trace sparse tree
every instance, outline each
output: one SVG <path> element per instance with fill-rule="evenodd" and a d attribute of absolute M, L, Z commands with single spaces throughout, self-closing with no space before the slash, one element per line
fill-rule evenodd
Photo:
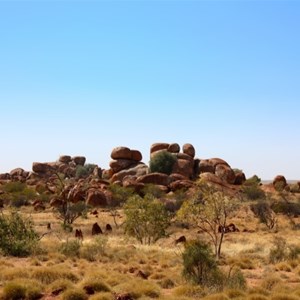
<path fill-rule="evenodd" d="M 201 181 L 199 181 L 196 189 L 192 197 L 186 200 L 178 212 L 178 218 L 197 227 L 208 236 L 214 248 L 216 258 L 220 258 L 222 245 L 224 236 L 224 230 L 220 230 L 220 228 L 224 228 L 227 224 L 228 218 L 237 207 L 237 203 L 236 199 L 225 195 L 224 193 L 216 190 Z"/>
<path fill-rule="evenodd" d="M 55 185 L 55 196 L 60 204 L 55 210 L 56 215 L 59 219 L 63 221 L 62 227 L 66 230 L 72 230 L 72 225 L 74 221 L 85 214 L 87 210 L 87 206 L 84 201 L 80 201 L 75 203 L 72 200 L 72 193 L 75 188 L 74 183 L 70 180 L 66 180 L 63 175 L 59 174 L 60 173 L 55 173 L 56 179 L 54 183 Z"/>
<path fill-rule="evenodd" d="M 170 215 L 165 208 L 165 206 L 157 199 L 150 195 L 147 195 L 143 198 L 138 195 L 134 195 L 128 199 L 124 207 L 124 211 L 126 216 L 125 227 L 125 232 L 130 235 L 136 237 L 138 241 L 142 244 L 147 244 L 149 245 L 156 242 L 159 239 L 166 236 L 166 230 L 170 223 Z"/>

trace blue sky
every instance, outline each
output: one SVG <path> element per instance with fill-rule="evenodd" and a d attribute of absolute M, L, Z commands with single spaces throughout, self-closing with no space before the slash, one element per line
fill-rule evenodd
<path fill-rule="evenodd" d="M 196 149 L 196 156 L 200 158 L 221 157 L 233 167 L 243 169 L 247 177 L 257 174 L 264 179 L 271 179 L 280 173 L 291 179 L 300 179 L 300 117 L 300 1 L 43 1 L 36 1 L 0 1 L 0 111 L 1 125 L 0 172 L 6 172 L 16 167 L 22 167 L 29 170 L 33 161 L 55 161 L 60 154 L 85 155 L 88 161 L 107 169 L 112 147 L 123 145 L 142 151 L 144 163 L 149 161 L 149 150 L 152 143 L 161 141 L 165 142 L 192 143 Z"/>

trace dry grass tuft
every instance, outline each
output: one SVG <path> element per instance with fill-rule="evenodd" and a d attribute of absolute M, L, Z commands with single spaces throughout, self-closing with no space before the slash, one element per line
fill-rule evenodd
<path fill-rule="evenodd" d="M 196 285 L 186 284 L 187 285 L 182 285 L 174 289 L 173 294 L 174 296 L 179 297 L 183 296 L 197 299 L 198 298 L 202 298 L 205 294 L 205 293 L 202 287 Z"/>
<path fill-rule="evenodd" d="M 139 279 L 133 279 L 135 280 L 130 280 L 126 282 L 120 284 L 114 287 L 114 291 L 118 293 L 129 293 L 133 298 L 137 299 L 143 296 L 145 296 L 151 298 L 158 298 L 160 295 L 160 290 L 158 286 L 154 283 L 147 281 Z"/>
<path fill-rule="evenodd" d="M 33 300 L 40 299 L 42 296 L 42 286 L 37 281 L 24 279 L 16 279 L 5 284 L 3 288 L 3 293 L 2 298 L 5 300 L 21 300 L 19 299 Z"/>
<path fill-rule="evenodd" d="M 76 275 L 66 267 L 62 268 L 62 267 L 41 267 L 36 269 L 31 273 L 32 278 L 36 279 L 42 283 L 45 284 L 50 284 L 54 282 L 55 280 L 60 279 L 67 279 L 73 282 L 77 282 L 79 279 L 77 275 Z"/>

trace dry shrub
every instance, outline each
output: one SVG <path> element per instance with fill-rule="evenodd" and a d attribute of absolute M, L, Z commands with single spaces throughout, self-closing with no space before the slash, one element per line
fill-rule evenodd
<path fill-rule="evenodd" d="M 246 297 L 248 298 L 245 299 L 250 300 L 266 300 L 270 299 L 266 296 L 261 294 L 257 294 L 255 293 L 253 294 L 252 294 Z"/>
<path fill-rule="evenodd" d="M 113 293 L 105 292 L 100 292 L 102 293 L 98 293 L 94 295 L 93 295 L 88 299 L 90 300 L 114 300 L 114 298 L 112 294 Z"/>
<path fill-rule="evenodd" d="M 291 272 L 292 270 L 291 266 L 288 263 L 284 262 L 280 262 L 282 263 L 278 263 L 275 267 L 275 270 L 278 271 Z"/>
<path fill-rule="evenodd" d="M 101 279 L 101 281 L 97 278 L 87 278 L 89 279 L 85 279 L 82 283 L 81 281 L 80 285 L 83 289 L 86 286 L 90 287 L 96 292 L 108 292 L 110 291 L 110 287 L 104 282 Z"/>
<path fill-rule="evenodd" d="M 129 293 L 134 299 L 139 298 L 143 296 L 146 296 L 150 298 L 158 298 L 160 294 L 160 290 L 158 286 L 152 282 L 138 279 L 134 279 L 136 280 L 131 280 L 120 284 L 114 288 L 114 291 L 118 293 Z"/>
<path fill-rule="evenodd" d="M 225 294 L 231 299 L 242 297 L 245 297 L 245 293 L 240 290 L 236 289 L 229 289 L 225 291 Z"/>
<path fill-rule="evenodd" d="M 66 279 L 58 279 L 51 283 L 48 289 L 51 293 L 58 290 L 65 291 L 67 289 L 75 288 L 74 287 L 74 285 L 70 280 Z"/>
<path fill-rule="evenodd" d="M 214 294 L 204 297 L 203 300 L 228 300 L 231 298 L 227 297 L 227 295 L 223 293 L 216 293 L 218 294 Z"/>
<path fill-rule="evenodd" d="M 22 299 L 31 300 L 40 299 L 42 296 L 42 287 L 37 281 L 24 279 L 19 279 L 11 281 L 4 285 L 3 291 L 3 295 L 2 296 L 4 300 L 18 300 Z"/>
<path fill-rule="evenodd" d="M 277 276 L 273 275 L 266 275 L 264 280 L 262 281 L 261 286 L 264 290 L 265 289 L 269 291 L 272 291 L 275 287 L 281 284 L 282 284 L 282 280 Z"/>
<path fill-rule="evenodd" d="M 62 296 L 62 300 L 84 300 L 88 299 L 88 296 L 81 290 L 77 288 L 73 288 L 71 289 L 67 289 L 67 290 L 63 292 Z"/>
<path fill-rule="evenodd" d="M 50 284 L 54 282 L 55 280 L 60 279 L 67 279 L 73 282 L 77 282 L 78 281 L 78 277 L 72 272 L 66 268 L 59 267 L 54 268 L 46 267 L 42 267 L 38 268 L 32 272 L 32 278 L 34 278 L 40 281 L 41 283 L 46 284 Z"/>
<path fill-rule="evenodd" d="M 174 281 L 169 278 L 165 278 L 158 282 L 158 284 L 164 289 L 170 289 L 174 287 L 175 285 Z"/>
<path fill-rule="evenodd" d="M 243 256 L 241 257 L 236 261 L 235 260 L 235 265 L 239 267 L 241 269 L 255 269 L 254 261 L 248 257 Z"/>
<path fill-rule="evenodd" d="M 270 291 L 267 290 L 263 288 L 259 287 L 256 287 L 251 289 L 248 292 L 249 295 L 260 295 L 268 297 L 270 295 Z"/>
<path fill-rule="evenodd" d="M 174 289 L 173 295 L 179 297 L 186 296 L 184 297 L 199 298 L 204 297 L 205 293 L 202 287 L 198 285 L 185 284 L 187 285 L 182 285 Z"/>
<path fill-rule="evenodd" d="M 20 278 L 29 278 L 30 276 L 30 269 L 25 269 L 24 267 L 20 268 L 21 267 L 6 268 L 2 268 L 2 264 L 1 266 L 0 279 L 4 281 L 9 281 Z"/>
<path fill-rule="evenodd" d="M 102 256 L 105 255 L 106 247 L 107 249 L 107 242 L 108 240 L 106 236 L 97 236 L 99 237 L 95 237 L 92 242 L 83 245 L 83 246 L 80 250 L 80 257 L 92 262 L 93 261 L 95 261 Z"/>
<path fill-rule="evenodd" d="M 299 300 L 300 298 L 294 295 L 290 295 L 285 293 L 275 293 L 277 294 L 273 294 L 270 298 L 272 300 Z"/>

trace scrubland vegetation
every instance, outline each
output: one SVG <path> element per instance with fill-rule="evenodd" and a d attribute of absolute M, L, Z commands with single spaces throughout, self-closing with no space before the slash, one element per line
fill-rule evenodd
<path fill-rule="evenodd" d="M 37 197 L 36 190 L 17 182 L 6 184 L 1 187 L 9 197 L 5 197 L 0 219 L 0 299 L 86 299 L 95 300 L 116 299 L 122 295 L 130 297 L 125 299 L 254 299 L 300 299 L 300 238 L 299 231 L 300 193 L 278 190 L 271 194 L 264 190 L 259 183 L 259 178 L 252 178 L 245 183 L 240 194 L 233 196 L 199 182 L 193 190 L 176 192 L 171 195 L 166 195 L 154 185 L 149 185 L 139 194 L 135 194 L 133 190 L 114 185 L 109 186 L 116 200 L 113 205 L 103 208 L 97 208 L 97 215 L 94 208 L 86 207 L 78 211 L 77 217 L 69 223 L 64 220 L 70 211 L 60 212 L 58 208 L 50 207 L 46 191 L 40 191 L 39 195 L 43 200 L 45 210 L 34 210 L 30 204 Z M 92 235 L 92 226 L 96 221 L 103 230 L 103 234 Z M 83 239 L 74 237 L 74 233 L 76 229 L 82 229 Z M 234 226 L 234 232 L 225 230 L 231 222 Z M 175 243 L 183 236 L 187 239 L 185 243 Z M 112 224 L 112 231 L 105 230 L 105 224 Z"/>

